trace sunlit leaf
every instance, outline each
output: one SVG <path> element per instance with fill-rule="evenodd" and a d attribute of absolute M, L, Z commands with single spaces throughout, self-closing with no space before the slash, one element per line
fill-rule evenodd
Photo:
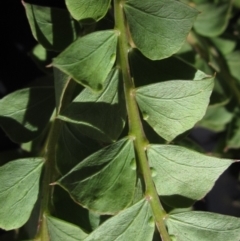
<path fill-rule="evenodd" d="M 240 220 L 239 218 L 223 215 L 213 213 L 192 211 L 190 212 L 186 212 L 175 214 L 169 215 L 166 221 L 169 233 L 174 236 L 176 241 L 221 241 L 231 240 L 232 241 L 240 241 Z"/>
<path fill-rule="evenodd" d="M 40 6 L 27 3 L 24 3 L 28 20 L 31 28 L 32 33 L 35 39 L 45 48 L 49 50 L 60 51 L 67 47 L 77 36 L 78 27 L 74 21 L 71 17 L 67 10 Z"/>
<path fill-rule="evenodd" d="M 53 111 L 55 105 L 54 100 L 54 89 L 50 87 L 33 87 L 19 90 L 12 93 L 0 100 L 0 124 L 4 130 L 14 142 L 26 142 L 30 141 L 40 135 L 46 126 L 50 118 Z"/>
<path fill-rule="evenodd" d="M 93 138 L 101 141 L 108 142 L 116 141 L 122 131 L 125 124 L 126 115 L 125 102 L 123 98 L 123 92 L 121 86 L 119 82 L 119 70 L 114 70 L 109 74 L 108 78 L 104 84 L 102 91 L 96 93 L 87 88 L 80 93 L 73 101 L 66 110 L 62 112 L 59 118 L 65 121 L 74 123 L 78 124 L 78 129 L 84 134 Z"/>
<path fill-rule="evenodd" d="M 52 72 L 52 68 L 48 68 L 47 65 L 51 64 L 52 58 L 56 56 L 56 53 L 54 52 L 49 51 L 45 49 L 42 45 L 38 44 L 31 50 L 31 51 L 29 54 L 32 59 L 36 64 L 39 68 L 39 69 L 48 74 L 51 74 Z"/>
<path fill-rule="evenodd" d="M 108 30 L 104 31 L 100 31 L 89 34 L 79 39 L 73 43 L 58 56 L 58 57 L 54 59 L 53 65 L 58 68 L 65 73 L 70 76 L 79 83 L 85 86 L 88 86 L 95 90 L 101 90 L 106 79 L 115 61 L 116 55 L 117 35 L 114 30 Z"/>
<path fill-rule="evenodd" d="M 149 204 L 146 200 L 141 200 L 141 201 L 132 206 L 116 215 L 105 222 L 98 228 L 89 235 L 84 241 L 116 241 L 114 240 L 121 241 L 131 240 L 142 241 L 152 241 L 154 230 L 154 223 L 152 219 L 152 213 Z"/>
<path fill-rule="evenodd" d="M 124 9 L 129 26 L 132 38 L 138 49 L 147 57 L 153 60 L 166 58 L 177 52 L 183 44 L 189 32 L 198 13 L 198 11 L 178 1 L 172 0 L 150 0 L 146 1 L 130 0 L 126 0 L 124 3 Z"/>
<path fill-rule="evenodd" d="M 179 146 L 167 145 L 151 145 L 147 152 L 150 164 L 154 170 L 155 175 L 153 178 L 159 195 L 163 196 L 171 196 L 176 199 L 179 195 L 190 199 L 189 203 L 190 205 L 196 200 L 203 198 L 212 188 L 215 182 L 219 177 L 234 161 L 226 159 L 221 159 L 204 155 Z M 171 205 L 171 199 L 166 197 L 167 203 Z"/>
<path fill-rule="evenodd" d="M 88 235 L 77 226 L 73 224 L 67 222 L 50 216 L 46 216 L 48 230 L 51 241 L 80 241 L 84 240 L 84 238 Z"/>
<path fill-rule="evenodd" d="M 204 36 L 211 37 L 215 37 L 223 33 L 226 28 L 228 24 L 228 22 L 231 16 L 230 12 L 231 12 L 232 3 L 231 2 L 233 1 L 224 1 L 226 2 L 216 4 L 212 3 L 207 3 L 199 4 L 195 7 L 201 12 L 197 18 L 194 24 L 194 29 L 200 34 Z"/>
<path fill-rule="evenodd" d="M 67 190 L 76 202 L 89 209 L 104 214 L 113 214 L 127 207 L 132 201 L 135 189 L 136 177 L 136 173 L 135 158 L 132 140 L 124 139 L 104 148 L 88 157 L 80 163 L 58 181 L 57 183 Z M 118 196 L 122 198 L 115 198 Z"/>
<path fill-rule="evenodd" d="M 43 163 L 43 159 L 39 158 L 30 158 L 26 159 L 19 159 L 8 163 L 0 167 L 0 203 L 1 207 L 0 212 L 0 226 L 2 229 L 9 230 L 18 228 L 25 224 L 29 218 L 32 210 L 37 199 L 39 187 L 39 179 L 41 174 L 41 170 Z"/>
<path fill-rule="evenodd" d="M 103 16 L 104 17 L 107 12 L 110 5 L 111 0 L 87 0 L 89 1 L 81 0 L 66 0 L 66 5 L 69 11 L 74 18 L 78 20 L 92 19 L 96 21 L 100 20 Z"/>
<path fill-rule="evenodd" d="M 172 140 L 177 136 L 193 127 L 205 114 L 213 87 L 213 78 L 202 75 L 203 73 L 197 71 L 196 80 L 192 81 L 177 80 L 158 83 L 141 87 L 136 90 L 136 98 L 139 106 L 143 114 L 143 117 L 159 135 L 168 141 Z"/>

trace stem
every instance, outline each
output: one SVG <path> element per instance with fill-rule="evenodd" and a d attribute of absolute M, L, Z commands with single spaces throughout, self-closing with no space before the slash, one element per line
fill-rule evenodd
<path fill-rule="evenodd" d="M 56 159 L 56 147 L 63 123 L 62 121 L 55 116 L 45 145 L 44 152 L 45 164 L 44 173 L 42 181 L 42 192 L 40 212 L 39 224 L 39 228 L 38 233 L 34 241 L 48 241 L 50 240 L 47 227 L 46 220 L 46 215 L 50 214 L 53 210 L 52 201 L 54 186 L 50 185 L 52 183 L 57 179 L 58 173 L 55 161 Z M 69 79 L 65 87 L 62 100 L 60 110 L 64 109 L 71 101 L 74 89 L 76 85 L 75 81 Z M 58 115 L 59 113 L 55 114 Z"/>
<path fill-rule="evenodd" d="M 118 55 L 117 64 L 121 71 L 124 84 L 124 88 L 126 103 L 127 110 L 129 123 L 129 134 L 133 137 L 134 141 L 134 145 L 137 156 L 139 168 L 143 176 L 146 188 L 145 192 L 145 196 L 146 200 L 150 203 L 153 213 L 156 225 L 160 233 L 161 237 L 163 241 L 171 241 L 171 240 L 165 226 L 164 221 L 166 214 L 161 204 L 154 184 L 152 179 L 151 172 L 148 162 L 146 154 L 146 149 L 148 145 L 148 140 L 147 140 L 143 129 L 138 107 L 135 98 L 135 87 L 130 72 L 130 68 L 128 58 L 129 46 L 129 42 L 127 34 L 127 28 L 125 25 L 125 18 L 123 10 L 123 4 L 121 0 L 114 0 L 115 22 L 115 29 L 119 31 L 118 51 Z"/>

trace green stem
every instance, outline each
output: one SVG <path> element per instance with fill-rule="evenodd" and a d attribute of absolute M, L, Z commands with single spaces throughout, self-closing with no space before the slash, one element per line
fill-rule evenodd
<path fill-rule="evenodd" d="M 145 136 L 138 108 L 135 97 L 135 87 L 130 72 L 130 68 L 128 59 L 129 45 L 129 39 L 127 33 L 127 26 L 125 26 L 125 18 L 123 10 L 123 1 L 119 0 L 114 0 L 115 22 L 115 29 L 119 32 L 118 53 L 117 65 L 121 70 L 123 80 L 124 84 L 124 88 L 127 110 L 128 115 L 130 136 L 132 136 L 134 140 L 134 145 L 137 157 L 139 168 L 143 176 L 146 188 L 145 192 L 145 196 L 146 200 L 150 203 L 153 213 L 156 225 L 160 233 L 161 237 L 163 241 L 171 241 L 171 240 L 165 226 L 164 221 L 166 214 L 161 204 L 154 184 L 152 179 L 151 172 L 148 162 L 146 154 L 146 149 L 149 143 Z"/>
<path fill-rule="evenodd" d="M 44 241 L 49 241 L 50 239 L 48 233 L 46 221 L 46 215 L 51 213 L 53 210 L 52 200 L 54 188 L 55 187 L 49 184 L 55 182 L 58 175 L 58 173 L 55 161 L 56 159 L 56 147 L 59 137 L 63 124 L 63 122 L 55 117 L 52 124 L 45 146 L 44 151 L 45 164 L 44 169 L 44 173 L 42 181 L 42 189 L 41 196 L 42 194 L 40 212 L 39 224 L 39 228 L 38 233 L 35 240 Z M 57 115 L 59 114 L 60 110 L 64 109 L 71 101 L 74 89 L 76 85 L 75 81 L 69 79 L 64 90 L 63 97 L 61 101 L 61 105 L 59 108 Z"/>

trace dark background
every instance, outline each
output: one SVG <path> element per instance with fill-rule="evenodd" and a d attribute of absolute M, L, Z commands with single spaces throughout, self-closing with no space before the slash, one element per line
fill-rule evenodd
<path fill-rule="evenodd" d="M 2 2 L 0 7 L 1 25 L 1 42 L 0 49 L 1 47 L 0 82 L 0 99 L 5 95 L 25 86 L 25 85 L 43 74 L 32 61 L 28 54 L 34 46 L 36 42 L 32 36 L 25 14 L 25 11 L 20 0 L 9 0 Z M 202 210 L 206 210 L 240 217 L 240 187 L 239 178 L 240 168 L 239 164 L 233 164 L 221 177 L 211 192 L 202 200 L 196 204 L 196 208 Z M 204 147 L 206 151 L 211 151 L 220 136 L 203 129 L 196 129 L 191 134 L 192 138 L 194 139 Z M 11 142 L 0 128 L 0 152 L 17 148 L 17 145 Z M 64 7 L 64 0 L 33 0 L 28 2 L 49 6 Z M 236 151 L 236 158 L 240 158 L 240 154 Z"/>

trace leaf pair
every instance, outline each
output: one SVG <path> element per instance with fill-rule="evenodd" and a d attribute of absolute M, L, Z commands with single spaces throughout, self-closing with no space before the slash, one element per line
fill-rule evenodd
<path fill-rule="evenodd" d="M 88 235 L 77 227 L 73 225 L 51 217 L 47 217 L 47 220 L 50 237 L 52 241 L 65 240 L 77 241 L 81 240 L 88 241 L 96 241 L 100 240 L 105 241 L 116 241 L 114 240 L 123 241 L 127 240 L 148 241 L 152 241 L 154 230 L 154 223 L 150 206 L 148 202 L 144 199 L 139 202 L 109 219 L 94 231 Z M 176 214 L 171 214 L 167 216 L 166 223 L 169 233 L 174 240 L 179 241 L 191 240 L 192 241 L 196 240 L 203 241 L 223 241 L 228 240 L 230 236 L 232 241 L 238 241 L 240 238 L 240 222 L 238 218 L 223 215 L 204 212 L 188 211 L 190 212 L 183 212 Z"/>
<path fill-rule="evenodd" d="M 198 12 L 183 3 L 172 0 L 163 0 L 159 1 L 153 0 L 144 3 L 134 0 L 129 0 L 124 2 L 123 6 L 126 16 L 126 20 L 129 26 L 132 38 L 137 48 L 146 56 L 151 59 L 162 59 L 170 56 L 179 50 L 181 46 L 184 42 L 187 34 L 192 26 L 194 20 Z M 54 60 L 53 65 L 69 75 L 78 82 L 95 90 L 100 90 L 115 61 L 118 35 L 118 31 L 109 30 L 92 33 L 79 39 L 72 44 Z M 86 1 L 67 0 L 67 7 L 75 19 L 80 20 L 91 18 L 97 21 L 105 15 L 109 7 L 110 1 L 98 1 L 94 0 Z M 178 13 L 176 16 L 176 8 Z"/>
<path fill-rule="evenodd" d="M 121 210 L 125 207 L 129 205 L 133 197 L 135 190 L 137 176 L 135 158 L 132 141 L 128 139 L 124 139 L 102 149 L 88 157 L 76 166 L 61 179 L 57 183 L 66 189 L 75 200 L 83 206 L 95 212 L 113 214 Z M 234 161 L 222 159 L 206 156 L 179 146 L 167 145 L 150 145 L 147 151 L 149 161 L 152 171 L 153 179 L 155 183 L 158 193 L 167 204 L 174 207 L 191 206 L 195 201 L 204 197 L 212 188 L 215 182 L 218 178 Z M 116 199 L 116 196 L 121 196 L 121 199 Z"/>

